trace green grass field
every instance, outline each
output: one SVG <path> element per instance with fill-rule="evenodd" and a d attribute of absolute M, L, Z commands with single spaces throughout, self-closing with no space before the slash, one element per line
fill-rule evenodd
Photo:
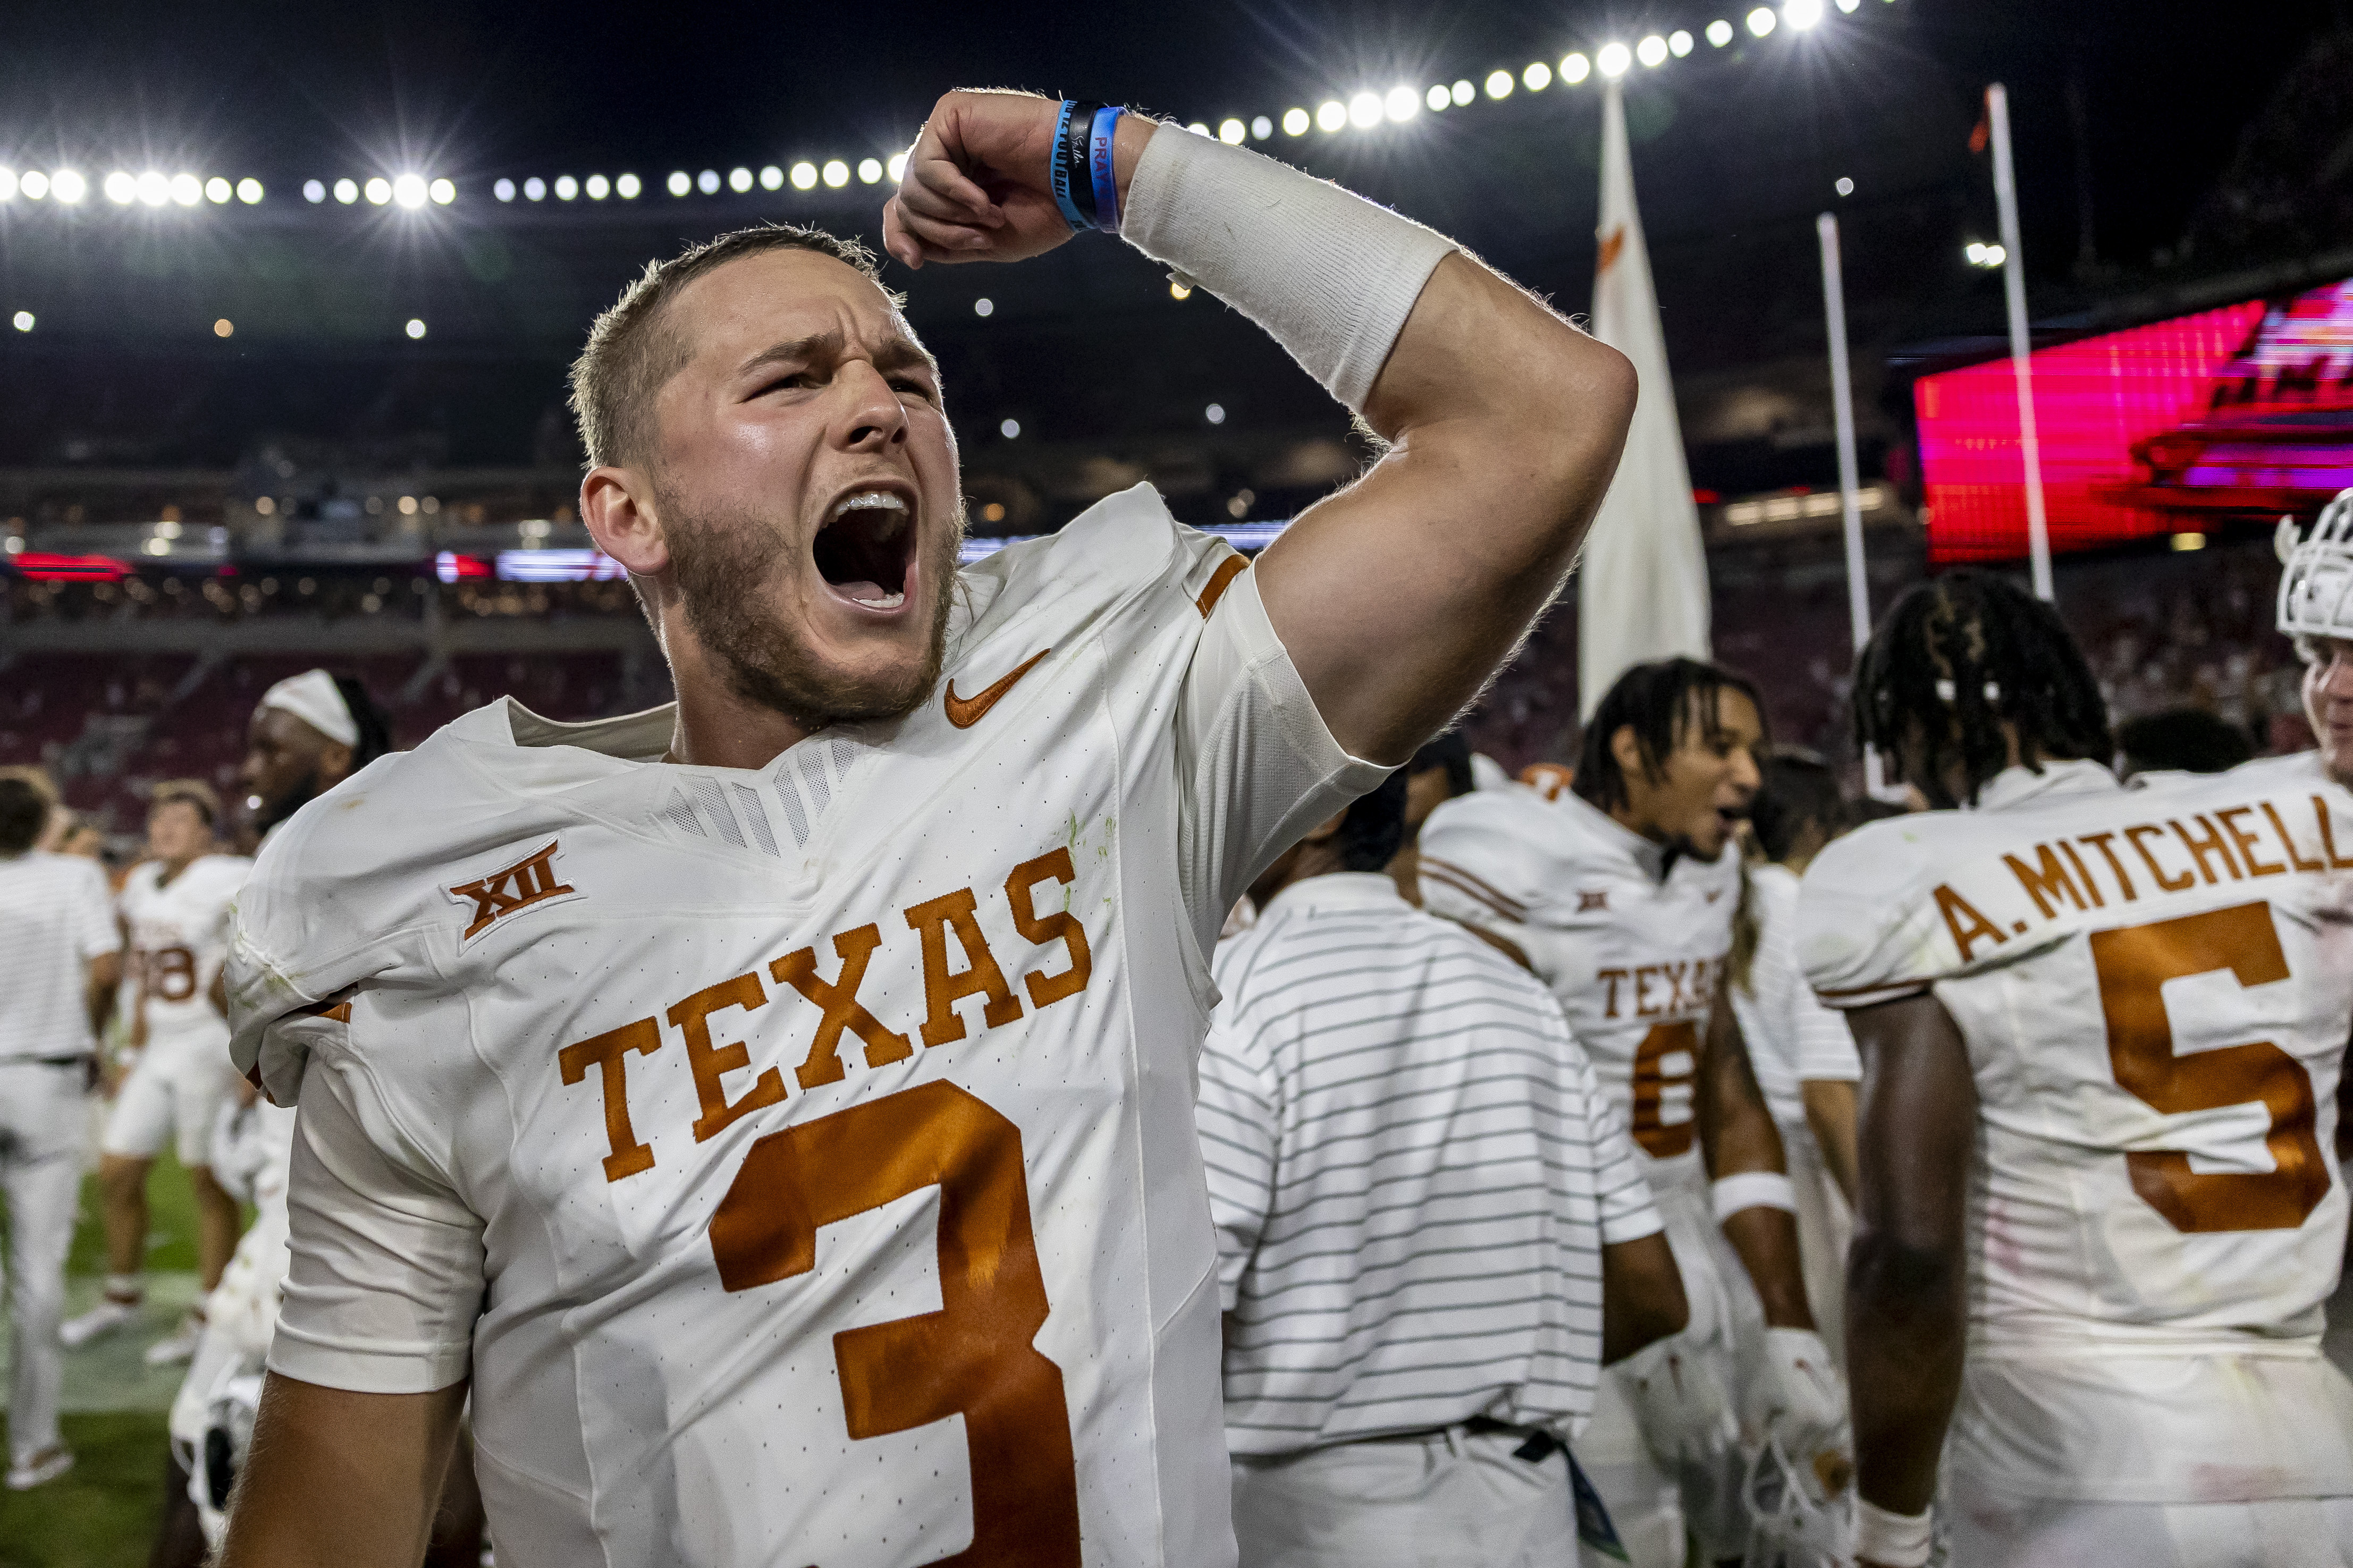
<path fill-rule="evenodd" d="M 125 1334 L 69 1357 L 65 1439 L 77 1454 L 77 1468 L 58 1480 L 25 1494 L 0 1490 L 0 1568 L 139 1568 L 146 1563 L 160 1513 L 166 1448 L 164 1405 L 177 1377 L 137 1371 L 138 1346 L 170 1327 L 169 1311 L 153 1310 L 145 1332 L 134 1340 Z M 168 1152 L 151 1175 L 149 1269 L 183 1278 L 195 1270 L 193 1201 L 185 1176 Z M 95 1183 L 86 1181 L 69 1266 L 69 1312 L 87 1303 L 105 1266 Z M 75 1409 L 78 1404 L 139 1405 L 136 1408 Z"/>

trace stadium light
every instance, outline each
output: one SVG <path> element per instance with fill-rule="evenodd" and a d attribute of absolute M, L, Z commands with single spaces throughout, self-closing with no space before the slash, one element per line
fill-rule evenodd
<path fill-rule="evenodd" d="M 88 194 L 88 181 L 77 171 L 69 168 L 54 171 L 49 179 L 49 190 L 56 199 L 67 205 L 76 205 L 81 202 Z"/>
<path fill-rule="evenodd" d="M 215 176 L 205 181 L 203 189 L 206 198 L 216 205 L 225 205 L 233 199 L 233 190 L 229 182 L 225 178 Z"/>
<path fill-rule="evenodd" d="M 1753 36 L 1761 38 L 1772 33 L 1778 21 L 1774 13 L 1767 7 L 1759 6 L 1748 13 L 1746 19 L 1748 29 Z"/>
<path fill-rule="evenodd" d="M 129 205 L 138 198 L 137 184 L 133 176 L 126 172 L 118 170 L 109 173 L 101 183 L 101 189 L 107 199 L 119 205 Z"/>
<path fill-rule="evenodd" d="M 850 171 L 846 163 L 839 160 L 829 160 L 821 167 L 820 175 L 824 184 L 829 188 L 838 189 L 847 184 Z"/>
<path fill-rule="evenodd" d="M 992 315 L 995 308 L 992 299 L 986 297 L 979 297 L 974 302 L 973 309 L 976 316 L 985 319 Z"/>
<path fill-rule="evenodd" d="M 447 205 L 455 202 L 456 189 L 453 182 L 445 177 L 436 177 L 427 185 L 427 195 L 434 204 Z"/>
<path fill-rule="evenodd" d="M 1860 5 L 1860 0 L 1837 0 L 1838 6 L 1841 13 L 1851 15 L 1858 9 Z"/>
<path fill-rule="evenodd" d="M 1630 53 L 1624 44 L 1614 41 L 1604 45 L 1596 54 L 1597 67 L 1605 79 L 1615 79 L 1623 76 L 1630 68 L 1631 61 Z"/>
<path fill-rule="evenodd" d="M 738 166 L 730 171 L 726 180 L 730 189 L 738 194 L 747 193 L 753 186 L 754 176 L 749 168 Z"/>
<path fill-rule="evenodd" d="M 1735 35 L 1735 29 L 1729 22 L 1719 18 L 1710 22 L 1704 31 L 1704 36 L 1712 47 L 1720 48 L 1729 45 Z"/>
<path fill-rule="evenodd" d="M 12 324 L 16 331 L 28 333 L 33 331 L 36 325 L 36 316 L 28 310 L 18 310 L 12 316 Z"/>
<path fill-rule="evenodd" d="M 263 201 L 266 192 L 260 181 L 251 177 L 245 177 L 237 184 L 236 192 L 238 200 L 245 205 L 258 205 Z"/>
<path fill-rule="evenodd" d="M 227 339 L 234 334 L 234 323 L 227 318 L 216 319 L 213 326 L 213 331 L 216 337 Z"/>
<path fill-rule="evenodd" d="M 338 179 L 333 184 L 332 194 L 339 204 L 351 205 L 357 201 L 360 194 L 358 185 L 349 177 Z"/>
<path fill-rule="evenodd" d="M 1347 106 L 1336 100 L 1327 100 L 1318 106 L 1315 117 L 1317 129 L 1328 134 L 1336 132 L 1348 122 Z"/>
<path fill-rule="evenodd" d="M 367 181 L 363 188 L 363 193 L 371 204 L 380 205 L 386 205 L 392 200 L 392 188 L 390 183 L 381 177 L 373 177 Z"/>
<path fill-rule="evenodd" d="M 614 185 L 615 191 L 624 200 L 634 200 L 641 194 L 642 184 L 638 177 L 632 173 L 625 173 L 615 179 Z"/>
<path fill-rule="evenodd" d="M 304 181 L 301 190 L 306 201 L 315 205 L 324 201 L 327 194 L 326 186 L 321 182 L 315 179 Z"/>
<path fill-rule="evenodd" d="M 183 173 L 172 177 L 169 187 L 171 199 L 179 205 L 192 207 L 197 205 L 204 198 L 203 184 L 194 174 Z"/>
<path fill-rule="evenodd" d="M 579 193 L 579 185 L 575 178 L 567 174 L 557 177 L 553 185 L 554 193 L 559 200 L 567 202 L 575 198 Z"/>
<path fill-rule="evenodd" d="M 1834 184 L 1834 189 L 1841 197 L 1852 196 L 1855 188 L 1854 181 L 1850 177 L 1841 176 Z"/>
<path fill-rule="evenodd" d="M 1436 84 L 1428 89 L 1425 100 L 1429 109 L 1433 112 L 1442 111 L 1451 105 L 1451 98 L 1445 84 Z"/>
<path fill-rule="evenodd" d="M 1247 127 L 1240 120 L 1229 117 L 1222 121 L 1218 128 L 1218 139 L 1229 145 L 1237 145 L 1243 142 L 1247 135 Z"/>
<path fill-rule="evenodd" d="M 1694 41 L 1690 32 L 1678 28 L 1668 36 L 1667 42 L 1670 52 L 1677 58 L 1686 58 L 1694 51 Z"/>
<path fill-rule="evenodd" d="M 874 184 L 881 179 L 884 166 L 877 160 L 870 157 L 860 160 L 857 171 L 858 176 L 862 184 Z"/>
<path fill-rule="evenodd" d="M 907 154 L 902 152 L 892 155 L 886 164 L 887 176 L 894 184 L 902 181 L 907 162 Z"/>
<path fill-rule="evenodd" d="M 427 324 L 423 320 L 413 318 L 407 321 L 405 327 L 406 335 L 413 341 L 423 339 L 427 334 Z"/>
<path fill-rule="evenodd" d="M 1656 35 L 1651 35 L 1642 38 L 1636 47 L 1637 58 L 1645 68 L 1655 68 L 1662 64 L 1669 56 L 1669 51 L 1665 39 Z"/>
<path fill-rule="evenodd" d="M 1208 423 L 1213 426 L 1221 426 L 1226 420 L 1226 411 L 1220 403 L 1212 402 L 1207 405 L 1204 411 L 1204 416 Z"/>
<path fill-rule="evenodd" d="M 1497 69 L 1491 72 L 1485 79 L 1484 86 L 1487 96 L 1492 100 L 1501 100 L 1508 97 L 1514 89 L 1514 79 L 1508 71 Z"/>
<path fill-rule="evenodd" d="M 1263 115 L 1253 117 L 1250 127 L 1251 133 L 1254 139 L 1261 141 L 1269 139 L 1273 132 L 1273 123 L 1270 118 Z"/>
<path fill-rule="evenodd" d="M 501 203 L 512 203 L 517 194 L 517 188 L 512 178 L 501 177 L 493 183 L 492 193 L 496 200 Z"/>
<path fill-rule="evenodd" d="M 423 206 L 427 199 L 427 183 L 420 176 L 414 174 L 405 174 L 395 178 L 392 187 L 394 202 L 400 206 L 412 210 Z"/>
<path fill-rule="evenodd" d="M 1348 117 L 1350 123 L 1359 130 L 1369 129 L 1380 123 L 1384 116 L 1384 105 L 1381 96 L 1367 90 L 1352 95 L 1348 104 Z"/>
<path fill-rule="evenodd" d="M 1474 101 L 1477 92 L 1475 85 L 1466 79 L 1459 79 L 1451 85 L 1451 97 L 1456 106 L 1466 106 Z"/>
<path fill-rule="evenodd" d="M 583 186 L 585 193 L 591 200 L 599 201 L 606 199 L 610 193 L 610 181 L 602 174 L 594 174 L 586 180 Z"/>
<path fill-rule="evenodd" d="M 1541 60 L 1528 65 L 1522 74 L 1522 81 L 1529 91 L 1542 91 L 1548 88 L 1553 79 L 1553 73 L 1549 65 Z"/>
<path fill-rule="evenodd" d="M 1021 432 L 1021 427 L 1018 420 L 1008 417 L 1000 422 L 1000 433 L 1007 439 L 1018 438 Z"/>
<path fill-rule="evenodd" d="M 45 198 L 49 193 L 50 186 L 48 176 L 41 171 L 27 171 L 20 176 L 19 188 L 27 198 L 37 200 Z"/>
<path fill-rule="evenodd" d="M 1186 127 L 1188 132 L 1206 138 L 1211 137 L 1210 128 L 1204 122 L 1197 121 L 1188 123 Z"/>
<path fill-rule="evenodd" d="M 759 182 L 763 189 L 773 191 L 780 189 L 784 183 L 784 172 L 779 166 L 773 164 L 764 165 L 759 174 Z"/>
<path fill-rule="evenodd" d="M 544 199 L 548 188 L 546 183 L 539 177 L 533 176 L 526 179 L 522 186 L 523 195 L 527 200 L 537 202 Z"/>
<path fill-rule="evenodd" d="M 692 184 L 691 177 L 683 171 L 675 171 L 669 175 L 665 186 L 673 197 L 685 197 L 690 194 Z"/>
<path fill-rule="evenodd" d="M 1399 85 L 1389 89 L 1383 99 L 1382 103 L 1385 115 L 1392 123 L 1403 123 L 1416 117 L 1421 111 L 1422 102 L 1410 86 Z"/>
<path fill-rule="evenodd" d="M 790 171 L 790 182 L 797 190 L 805 192 L 814 188 L 818 179 L 818 172 L 814 164 L 804 161 L 794 163 Z"/>
<path fill-rule="evenodd" d="M 695 181 L 696 188 L 702 194 L 708 195 L 716 194 L 720 188 L 721 178 L 715 170 L 706 169 L 699 174 Z"/>
<path fill-rule="evenodd" d="M 159 171 L 149 170 L 138 174 L 136 181 L 136 195 L 140 202 L 152 207 L 160 207 L 171 200 L 171 187 L 169 179 Z"/>
<path fill-rule="evenodd" d="M 1306 110 L 1293 107 L 1285 110 L 1282 119 L 1282 128 L 1287 135 L 1296 137 L 1303 134 L 1310 128 L 1311 117 Z"/>
<path fill-rule="evenodd" d="M 1783 18 L 1794 30 L 1808 30 L 1820 24 L 1823 16 L 1821 0 L 1786 0 L 1782 12 Z"/>
<path fill-rule="evenodd" d="M 1577 85 L 1588 79 L 1591 71 L 1591 63 L 1583 53 L 1571 53 L 1564 58 L 1559 68 L 1559 76 L 1562 81 L 1568 85 Z"/>

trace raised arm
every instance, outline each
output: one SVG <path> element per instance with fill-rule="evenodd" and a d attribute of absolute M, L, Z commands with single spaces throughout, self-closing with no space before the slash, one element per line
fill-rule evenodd
<path fill-rule="evenodd" d="M 1960 1388 L 1967 1323 L 1965 1236 L 1967 1195 L 1978 1121 L 1978 1101 L 1964 1042 L 1942 1004 L 1925 994 L 1850 1013 L 1863 1067 L 1858 1135 L 1859 1194 L 1846 1295 L 1847 1336 L 1862 1517 L 1859 1549 L 1875 1540 L 1924 1541 L 1944 1437 Z"/>
<path fill-rule="evenodd" d="M 1472 698 L 1554 595 L 1609 483 L 1635 400 L 1631 366 L 1521 289 L 1427 230 L 1261 156 L 1130 116 L 1121 121 L 1113 161 L 1127 237 L 1260 323 L 1390 446 L 1358 483 L 1305 511 L 1256 568 L 1266 611 L 1333 735 L 1356 756 L 1399 763 Z M 1060 107 L 1026 94 L 951 93 L 935 108 L 884 217 L 887 247 L 902 261 L 1011 260 L 1039 253 L 1071 237 L 1047 181 Z"/>

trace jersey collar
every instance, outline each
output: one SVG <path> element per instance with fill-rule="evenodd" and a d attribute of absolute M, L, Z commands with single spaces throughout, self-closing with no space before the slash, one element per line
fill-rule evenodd
<path fill-rule="evenodd" d="M 1408 909 L 1393 880 L 1384 872 L 1335 872 L 1305 879 L 1282 889 L 1261 913 L 1261 920 L 1278 909 L 1299 911 L 1371 908 L 1390 905 Z"/>
<path fill-rule="evenodd" d="M 2124 787 L 2106 765 L 2091 760 L 2055 760 L 2043 763 L 2039 773 L 2023 765 L 2006 768 L 1980 788 L 1975 810 L 2007 810 L 2049 797 L 2103 792 L 2120 792 Z"/>
<path fill-rule="evenodd" d="M 1582 816 L 1588 825 L 1588 831 L 1630 858 L 1645 878 L 1653 884 L 1663 884 L 1672 866 L 1669 848 L 1624 826 L 1609 814 L 1570 790 L 1564 790 L 1554 803 L 1556 807 Z"/>

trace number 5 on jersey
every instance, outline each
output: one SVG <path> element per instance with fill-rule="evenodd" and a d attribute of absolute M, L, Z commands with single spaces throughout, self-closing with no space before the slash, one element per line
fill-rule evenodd
<path fill-rule="evenodd" d="M 1081 1562 L 1074 1458 L 1060 1371 L 1032 1344 L 1050 1310 L 1035 1247 L 1018 1128 L 984 1102 L 948 1082 L 931 1082 L 773 1133 L 754 1143 L 708 1229 L 723 1288 L 738 1292 L 804 1274 L 814 1267 L 816 1231 L 934 1184 L 940 1188 L 936 1235 L 941 1310 L 842 1331 L 833 1337 L 849 1435 L 859 1440 L 913 1429 L 959 1413 L 965 1417 L 971 1473 L 973 1534 L 969 1549 L 942 1561 L 964 1568 L 1073 1568 Z"/>

